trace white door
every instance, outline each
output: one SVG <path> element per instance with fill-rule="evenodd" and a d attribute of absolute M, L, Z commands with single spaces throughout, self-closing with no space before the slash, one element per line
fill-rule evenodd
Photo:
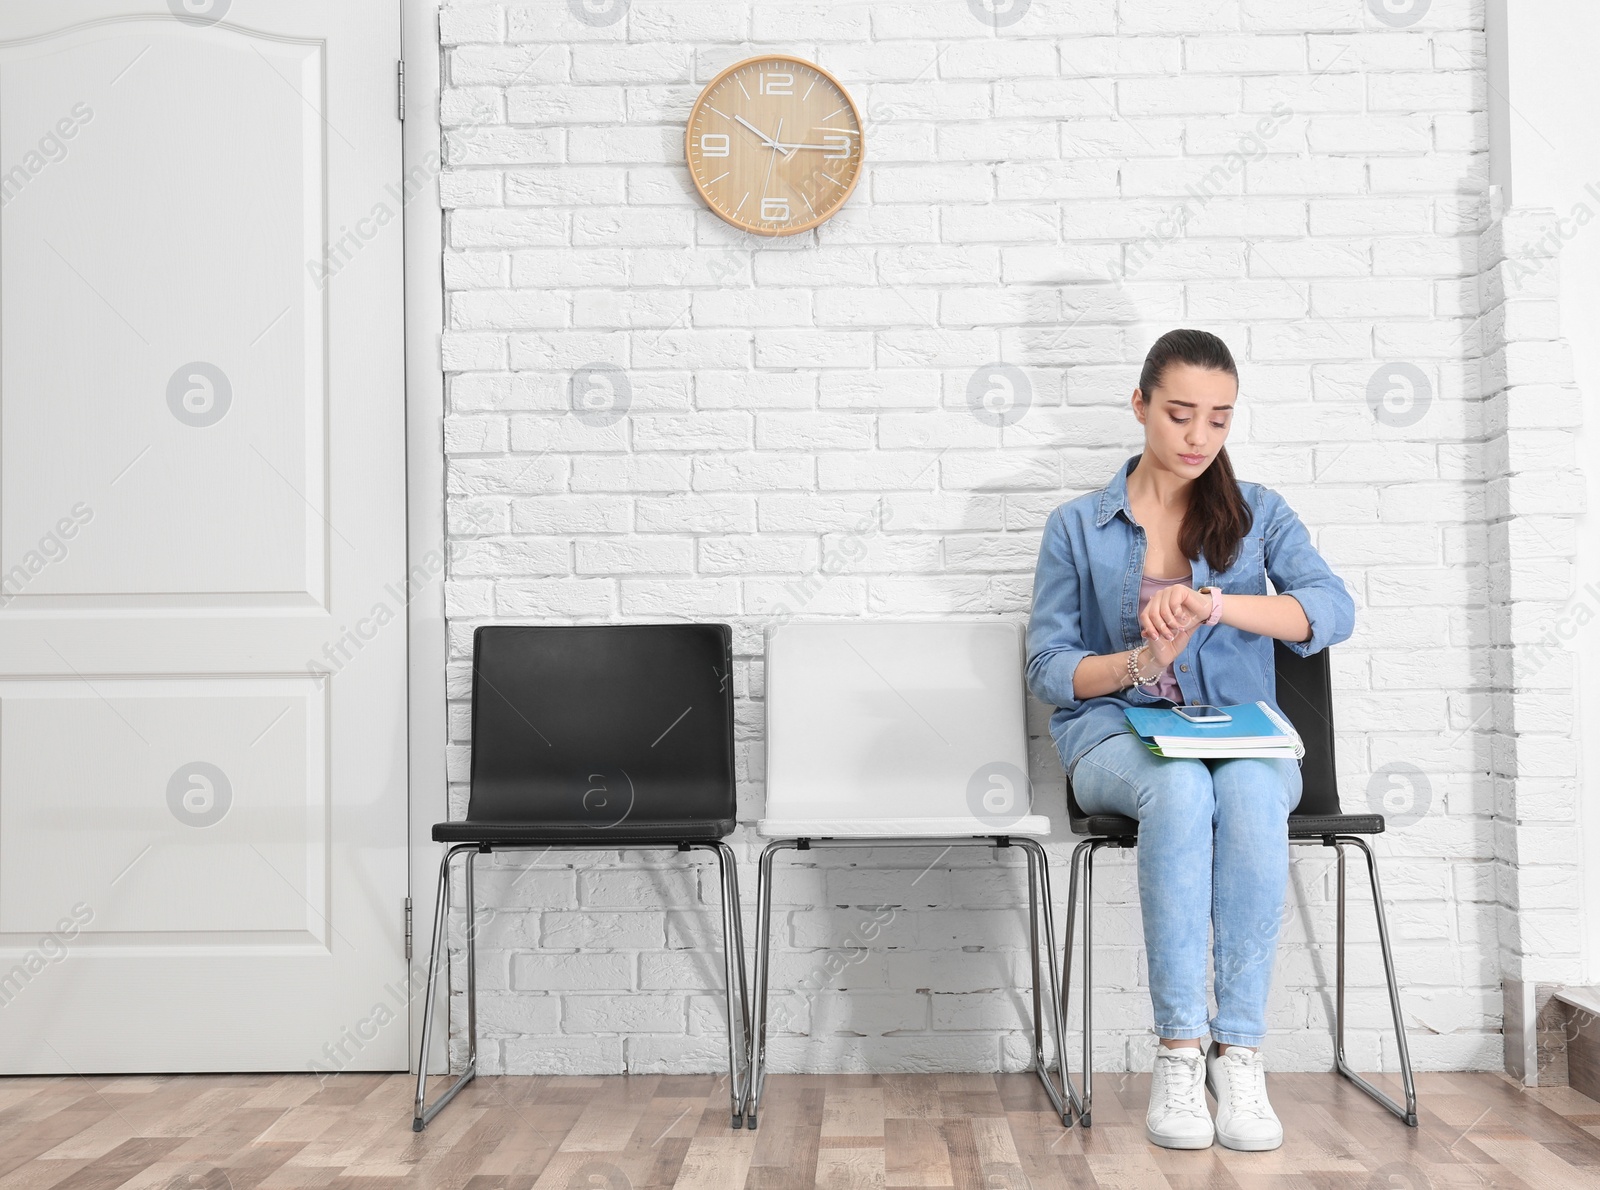
<path fill-rule="evenodd" d="M 400 127 L 396 107 L 399 0 L 0 0 L 0 781 L 0 1073 L 394 1069 L 406 1066 L 406 626 Z"/>

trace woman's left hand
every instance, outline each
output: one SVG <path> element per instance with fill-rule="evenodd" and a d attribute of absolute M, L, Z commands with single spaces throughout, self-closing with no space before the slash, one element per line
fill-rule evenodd
<path fill-rule="evenodd" d="M 1210 614 L 1211 596 L 1199 593 L 1181 583 L 1155 591 L 1139 615 L 1143 636 L 1153 639 L 1172 639 L 1180 632 L 1207 618 Z"/>

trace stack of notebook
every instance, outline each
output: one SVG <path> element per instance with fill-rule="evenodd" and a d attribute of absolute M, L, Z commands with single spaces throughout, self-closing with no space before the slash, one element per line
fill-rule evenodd
<path fill-rule="evenodd" d="M 1219 708 L 1231 716 L 1230 722 L 1192 723 L 1168 707 L 1129 707 L 1125 711 L 1130 730 L 1155 754 L 1166 757 L 1199 757 L 1203 758 L 1264 757 L 1304 758 L 1304 746 L 1295 728 L 1263 701 Z"/>

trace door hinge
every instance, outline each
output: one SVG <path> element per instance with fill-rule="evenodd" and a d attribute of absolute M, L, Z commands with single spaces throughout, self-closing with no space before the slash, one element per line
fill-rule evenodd
<path fill-rule="evenodd" d="M 406 73 L 404 60 L 398 60 L 397 65 L 398 111 L 398 119 L 403 122 L 406 116 Z"/>
<path fill-rule="evenodd" d="M 404 935 L 405 957 L 408 961 L 412 958 L 413 948 L 413 910 L 411 897 L 406 897 L 404 904 Z"/>

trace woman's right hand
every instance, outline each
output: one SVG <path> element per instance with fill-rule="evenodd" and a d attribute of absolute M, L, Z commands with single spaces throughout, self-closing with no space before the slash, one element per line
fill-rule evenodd
<path fill-rule="evenodd" d="M 1200 626 L 1201 621 L 1190 616 L 1188 624 L 1177 631 L 1171 641 L 1161 637 L 1152 638 L 1144 635 L 1141 642 L 1146 646 L 1145 657 L 1152 658 L 1164 669 L 1172 663 L 1183 651 L 1196 628 Z M 1146 660 L 1141 666 L 1141 672 L 1147 672 L 1148 663 Z"/>

